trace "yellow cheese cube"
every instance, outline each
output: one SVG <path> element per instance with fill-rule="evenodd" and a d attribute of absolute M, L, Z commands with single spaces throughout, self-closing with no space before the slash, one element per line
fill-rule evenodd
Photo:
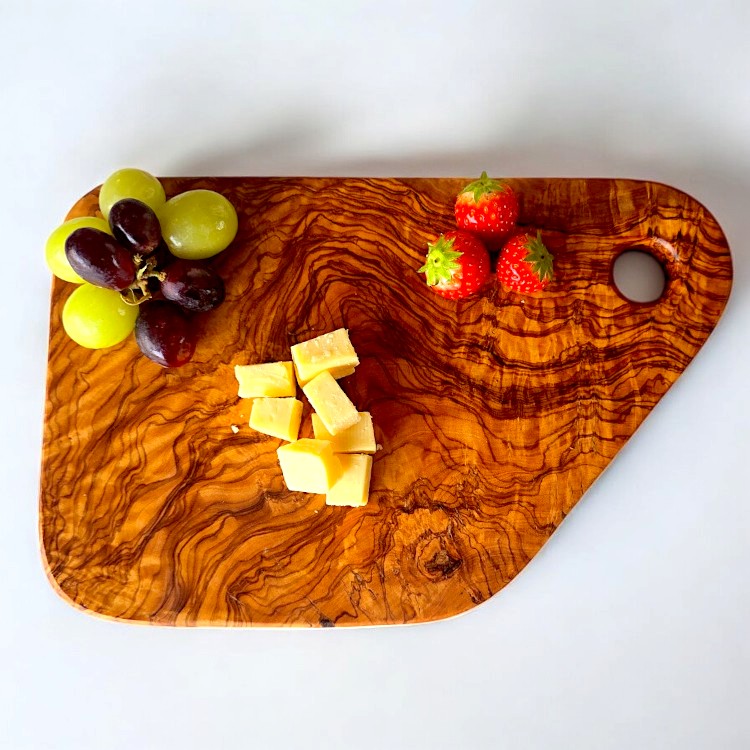
<path fill-rule="evenodd" d="M 334 378 L 343 377 L 352 373 L 354 368 L 359 364 L 359 360 L 349 338 L 348 332 L 344 327 L 306 341 L 296 344 L 291 347 L 292 358 L 299 382 L 302 387 L 323 371 L 330 370 Z"/>
<path fill-rule="evenodd" d="M 268 398 L 263 397 L 254 399 L 248 426 L 259 432 L 291 442 L 297 440 L 302 415 L 303 403 L 295 398 Z"/>
<path fill-rule="evenodd" d="M 328 370 L 331 374 L 337 380 L 350 375 L 355 372 L 355 366 L 349 367 L 335 367 Z"/>
<path fill-rule="evenodd" d="M 250 365 L 235 365 L 235 375 L 239 384 L 238 394 L 240 398 L 277 397 L 292 397 L 296 395 L 296 386 L 292 362 L 274 362 L 269 363 Z"/>
<path fill-rule="evenodd" d="M 338 456 L 334 455 L 330 442 L 305 438 L 296 441 L 282 446 L 276 449 L 284 479 L 289 490 L 321 494 L 325 494 L 339 478 L 342 472 L 341 462 Z"/>
<path fill-rule="evenodd" d="M 360 417 L 356 408 L 333 377 L 327 370 L 317 375 L 303 387 L 303 391 L 328 432 L 332 435 L 336 435 L 359 421 Z"/>
<path fill-rule="evenodd" d="M 359 412 L 360 420 L 352 426 L 334 435 L 328 432 L 318 414 L 312 413 L 312 425 L 315 439 L 329 440 L 332 444 L 334 453 L 374 453 L 376 449 L 372 418 L 369 412 Z"/>
<path fill-rule="evenodd" d="M 326 504 L 336 506 L 349 506 L 360 507 L 366 505 L 368 501 L 370 480 L 373 460 L 371 455 L 353 454 L 344 454 L 339 456 L 342 467 L 342 473 L 340 477 L 326 494 Z"/>

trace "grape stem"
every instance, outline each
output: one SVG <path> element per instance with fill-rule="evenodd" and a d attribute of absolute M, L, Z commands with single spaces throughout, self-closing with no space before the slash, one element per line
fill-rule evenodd
<path fill-rule="evenodd" d="M 132 284 L 124 290 L 120 292 L 121 297 L 126 304 L 133 306 L 137 306 L 151 299 L 153 295 L 148 288 L 148 282 L 150 278 L 155 278 L 162 282 L 165 278 L 165 273 L 157 269 L 157 262 L 154 256 L 145 260 L 141 255 L 137 254 L 132 256 L 137 268 L 136 277 Z"/>

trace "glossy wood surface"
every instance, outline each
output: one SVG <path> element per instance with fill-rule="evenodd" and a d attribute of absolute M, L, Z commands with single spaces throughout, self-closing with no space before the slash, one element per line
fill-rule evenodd
<path fill-rule="evenodd" d="M 87 351 L 66 338 L 59 320 L 62 307 L 74 286 L 55 280 L 52 291 L 48 380 L 40 500 L 40 534 L 48 576 L 60 593 L 77 606 L 108 617 L 168 625 L 360 625 L 410 623 L 456 615 L 490 598 L 523 569 L 695 356 L 718 321 L 730 291 L 733 267 L 725 238 L 713 216 L 690 196 L 661 184 L 623 180 L 513 179 L 519 197 L 522 227 L 539 230 L 556 259 L 556 278 L 545 292 L 528 297 L 491 286 L 470 300 L 450 303 L 429 291 L 417 271 L 435 234 L 453 228 L 452 202 L 465 179 L 183 178 L 163 180 L 169 196 L 198 186 L 222 191 L 239 210 L 238 239 L 214 264 L 227 281 L 227 302 L 200 321 L 201 337 L 193 363 L 167 372 L 140 355 L 132 338 L 108 351 Z M 233 365 L 289 358 L 289 345 L 341 326 L 347 327 L 362 364 L 342 383 L 358 408 L 372 413 L 381 450 L 375 455 L 370 502 L 364 509 L 328 508 L 321 497 L 286 491 L 274 453 L 281 442 L 248 429 L 249 402 L 237 399 Z M 664 294 L 655 304 L 637 305 L 622 298 L 612 284 L 612 264 L 619 252 L 642 247 L 662 260 L 669 280 Z M 96 213 L 96 190 L 74 205 L 70 217 Z M 301 434 L 312 435 L 307 406 Z"/>

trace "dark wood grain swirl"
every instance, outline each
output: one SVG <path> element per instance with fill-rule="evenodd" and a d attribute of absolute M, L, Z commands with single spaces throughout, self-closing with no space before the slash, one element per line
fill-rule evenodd
<path fill-rule="evenodd" d="M 521 203 L 521 224 L 539 230 L 556 258 L 556 278 L 546 293 L 528 298 L 492 287 L 468 301 L 451 303 L 430 292 L 417 272 L 430 238 L 452 227 L 452 200 L 465 179 L 220 178 L 164 180 L 168 195 L 200 186 L 221 191 L 239 208 L 241 228 L 233 247 L 214 260 L 227 282 L 227 302 L 201 322 L 202 334 L 193 363 L 168 372 L 140 356 L 132 339 L 108 351 L 90 352 L 69 341 L 60 324 L 61 308 L 74 286 L 56 280 L 53 286 L 40 510 L 41 541 L 50 578 L 65 597 L 84 609 L 115 618 L 171 625 L 363 625 L 425 621 L 460 613 L 494 595 L 527 564 L 689 363 L 717 323 L 731 289 L 732 267 L 726 240 L 714 218 L 690 196 L 663 185 L 639 181 L 540 179 L 514 179 Z M 237 399 L 232 365 L 288 358 L 291 344 L 341 326 L 348 328 L 362 364 L 344 386 L 360 409 L 372 411 L 382 449 L 375 458 L 370 504 L 364 509 L 327 508 L 322 497 L 287 492 L 275 459 L 278 442 L 247 428 L 248 404 Z M 649 249 L 664 263 L 669 279 L 665 295 L 653 306 L 623 300 L 611 282 L 612 263 L 619 253 L 634 246 Z M 79 200 L 69 216 L 95 214 L 97 190 Z M 302 434 L 311 434 L 307 410 Z"/>

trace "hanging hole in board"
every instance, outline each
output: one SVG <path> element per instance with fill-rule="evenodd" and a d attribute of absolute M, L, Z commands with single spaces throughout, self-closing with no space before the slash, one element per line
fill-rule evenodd
<path fill-rule="evenodd" d="M 656 302 L 663 295 L 667 281 L 667 276 L 663 266 L 648 250 L 637 248 L 633 248 L 623 252 L 615 259 L 612 270 L 613 283 L 620 295 L 629 301 L 643 304 Z"/>

